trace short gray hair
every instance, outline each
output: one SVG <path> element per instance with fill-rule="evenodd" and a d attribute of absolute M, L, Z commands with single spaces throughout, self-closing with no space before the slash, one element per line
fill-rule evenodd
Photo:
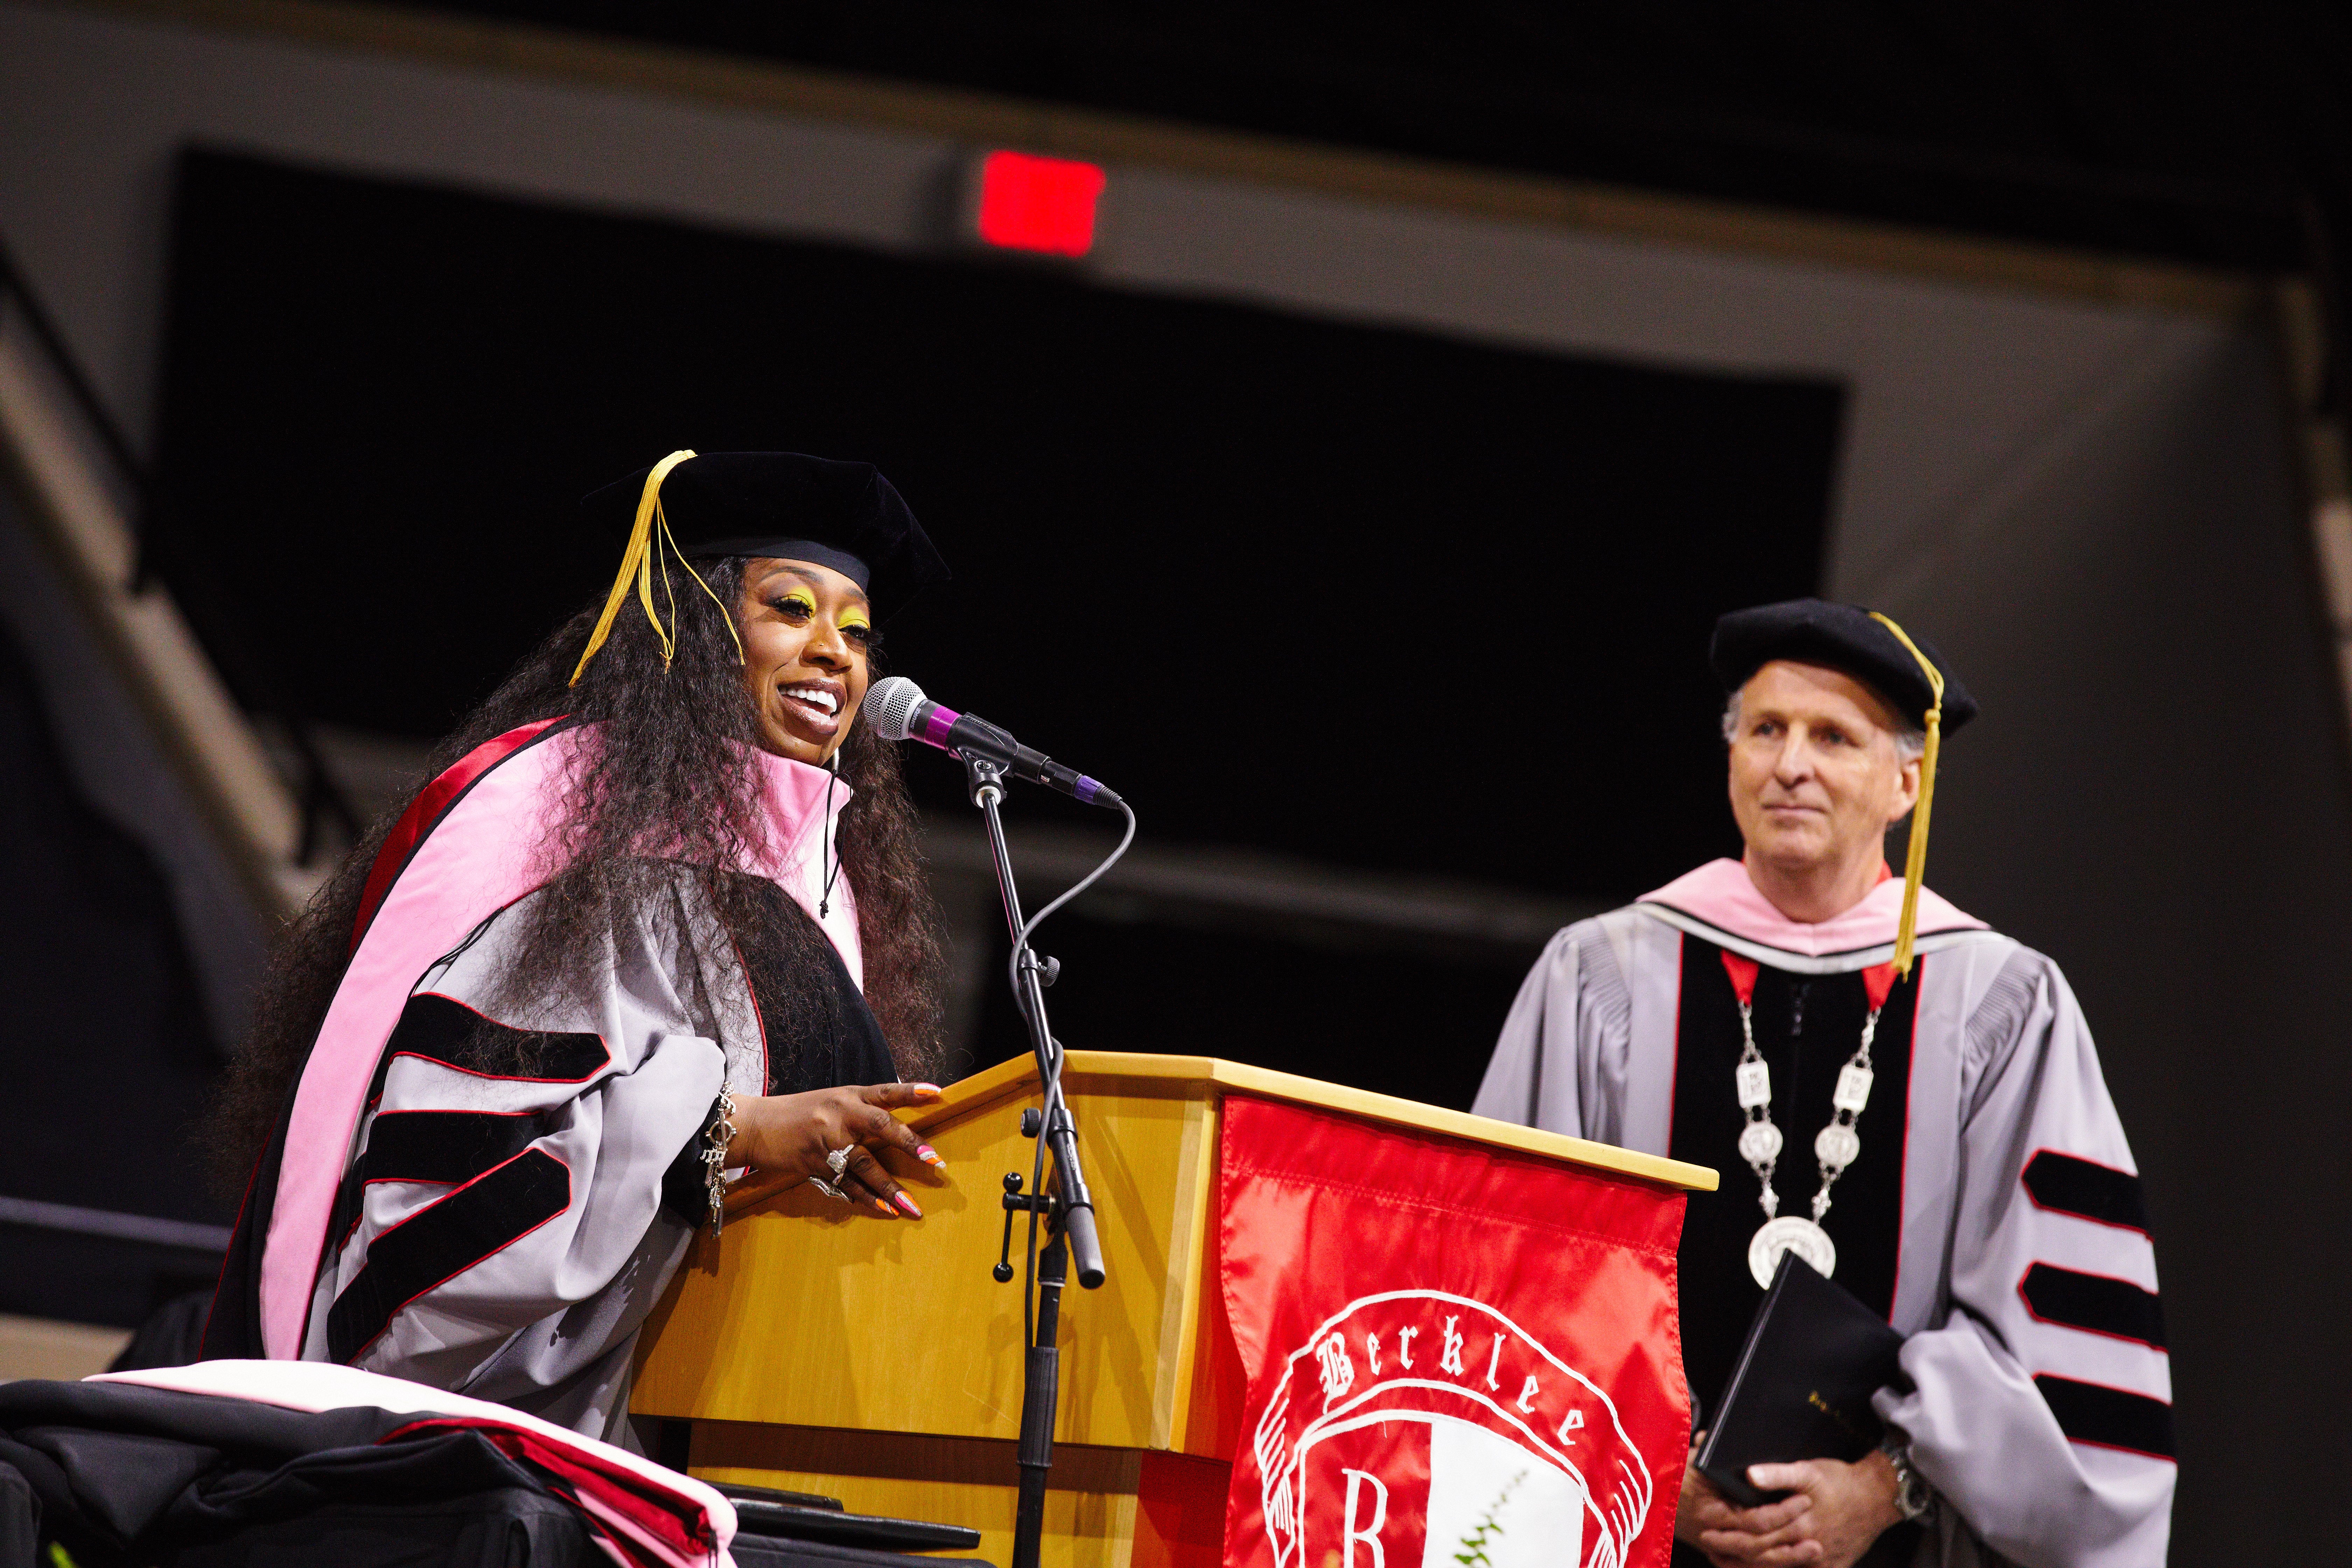
<path fill-rule="evenodd" d="M 1924 728 L 1904 722 L 1897 725 L 1891 732 L 1900 759 L 1905 762 L 1916 761 L 1924 755 L 1927 736 Z M 1724 741 L 1728 746 L 1737 737 L 1740 722 L 1741 691 L 1734 690 L 1728 697 L 1721 720 L 1721 730 Z"/>

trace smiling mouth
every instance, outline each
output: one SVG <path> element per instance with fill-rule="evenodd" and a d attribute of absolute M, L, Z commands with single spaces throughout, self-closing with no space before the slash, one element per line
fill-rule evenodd
<path fill-rule="evenodd" d="M 842 694 L 829 686 L 814 683 L 795 683 L 777 689 L 787 712 L 803 721 L 809 728 L 821 733 L 828 734 L 837 728 Z"/>

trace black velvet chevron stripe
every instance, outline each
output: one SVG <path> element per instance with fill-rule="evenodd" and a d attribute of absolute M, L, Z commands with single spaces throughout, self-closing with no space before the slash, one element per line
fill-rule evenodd
<path fill-rule="evenodd" d="M 594 1034 L 522 1031 L 496 1022 L 451 999 L 422 992 L 409 998 L 388 1042 L 384 1060 L 399 1055 L 415 1056 L 478 1076 L 528 1079 L 536 1081 L 581 1082 L 604 1068 L 611 1058 L 603 1040 Z"/>
<path fill-rule="evenodd" d="M 328 1326 L 330 1355 L 339 1363 L 350 1363 L 379 1337 L 404 1306 L 460 1272 L 503 1249 L 569 1207 L 571 1184 L 569 1168 L 541 1150 L 529 1150 L 376 1237 L 369 1246 L 367 1263 L 332 1304 Z"/>
<path fill-rule="evenodd" d="M 2106 1225 L 2147 1232 L 2147 1225 L 2140 1181 L 2136 1174 L 2045 1149 L 2035 1153 L 2023 1171 L 2022 1183 L 2037 1206 Z"/>
<path fill-rule="evenodd" d="M 2046 1374 L 2037 1374 L 2033 1381 L 2067 1437 L 2072 1441 L 2127 1450 L 2166 1459 L 2176 1458 L 2172 1410 L 2168 1403 L 2132 1392 Z"/>
<path fill-rule="evenodd" d="M 541 1116 L 531 1112 L 509 1114 L 438 1110 L 383 1111 L 370 1127 L 367 1149 L 359 1164 L 360 1182 L 404 1181 L 461 1184 L 506 1162 L 530 1144 L 541 1131 Z"/>
<path fill-rule="evenodd" d="M 2127 1280 L 2072 1270 L 2040 1261 L 2031 1266 L 2020 1282 L 2020 1292 L 2035 1317 L 2055 1324 L 2141 1342 L 2160 1350 L 2167 1348 L 2159 1297 Z"/>

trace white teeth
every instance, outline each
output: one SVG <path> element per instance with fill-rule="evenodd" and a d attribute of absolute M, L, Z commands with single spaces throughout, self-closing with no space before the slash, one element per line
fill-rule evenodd
<path fill-rule="evenodd" d="M 839 704 L 835 694 L 821 688 L 808 687 L 793 687 L 785 689 L 783 694 L 820 708 L 829 715 L 837 712 Z"/>

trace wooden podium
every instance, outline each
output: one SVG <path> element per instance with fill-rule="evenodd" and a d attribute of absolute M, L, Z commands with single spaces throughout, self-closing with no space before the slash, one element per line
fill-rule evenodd
<path fill-rule="evenodd" d="M 1023 1285 L 992 1279 L 1003 1226 L 1003 1175 L 1030 1173 L 1034 1144 L 1021 1135 L 1019 1109 L 1036 1103 L 1034 1063 L 1024 1055 L 950 1087 L 941 1101 L 906 1117 L 947 1160 L 950 1185 L 911 1162 L 892 1163 L 927 1214 L 920 1224 L 856 1217 L 802 1184 L 739 1191 L 720 1239 L 700 1238 L 642 1339 L 633 1412 L 690 1423 L 689 1471 L 707 1479 L 826 1493 L 856 1510 L 962 1523 L 982 1532 L 982 1558 L 1009 1563 L 1017 1482 L 1014 1458 L 1023 1384 Z M 1715 1173 L 1678 1162 L 1213 1058 L 1071 1051 L 1063 1073 L 1098 1214 L 1108 1281 L 1095 1292 L 1070 1286 L 1063 1297 L 1061 1388 L 1044 1561 L 1080 1568 L 1218 1563 L 1230 1461 L 1235 1450 L 1244 1379 L 1224 1321 L 1214 1237 L 1221 1102 L 1228 1091 L 1294 1102 L 1449 1140 L 1485 1143 L 1688 1190 L 1712 1190 Z M 1016 1215 L 1013 1259 L 1020 1267 L 1027 1216 Z"/>

